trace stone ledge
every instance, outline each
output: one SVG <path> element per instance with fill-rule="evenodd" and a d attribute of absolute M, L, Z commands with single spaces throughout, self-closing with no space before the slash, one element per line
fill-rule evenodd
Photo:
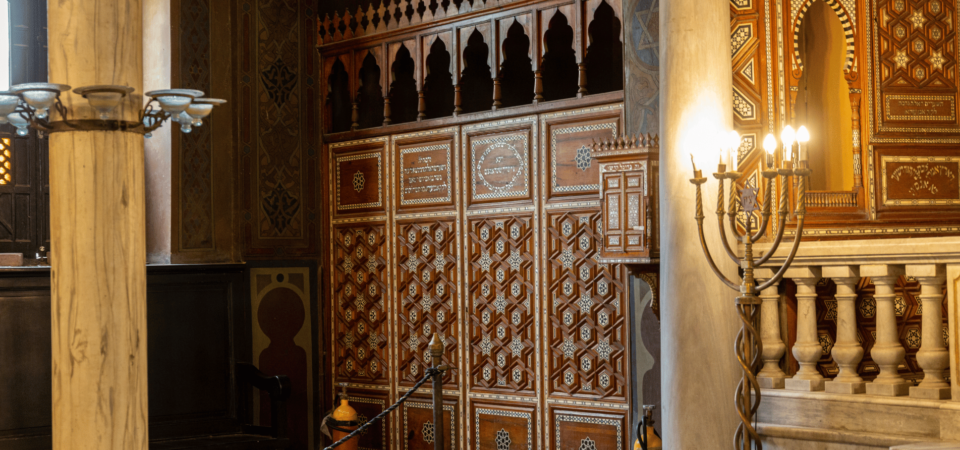
<path fill-rule="evenodd" d="M 802 442 L 816 442 L 850 444 L 880 448 L 886 448 L 899 445 L 933 443 L 940 443 L 940 441 L 932 441 L 928 439 L 902 436 L 884 435 L 873 433 L 858 432 L 794 426 L 770 424 L 760 422 L 757 427 L 758 432 L 764 437 L 772 437 L 797 441 L 797 449 L 804 448 L 810 448 Z"/>
<path fill-rule="evenodd" d="M 895 443 L 938 442 L 949 440 L 960 440 L 960 414 L 957 403 L 941 400 L 926 400 L 907 397 L 884 397 L 861 394 L 856 395 L 821 392 L 808 392 L 761 389 L 762 397 L 757 421 L 773 426 L 815 430 L 827 439 L 837 439 L 837 433 L 844 436 L 866 435 L 884 437 Z M 847 442 L 829 440 L 825 442 Z"/>

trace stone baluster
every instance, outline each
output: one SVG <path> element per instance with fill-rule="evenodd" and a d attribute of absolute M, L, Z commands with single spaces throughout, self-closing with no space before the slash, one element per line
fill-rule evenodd
<path fill-rule="evenodd" d="M 910 386 L 910 396 L 915 398 L 932 399 L 949 399 L 951 395 L 950 385 L 944 379 L 943 373 L 949 364 L 949 356 L 944 344 L 942 330 L 942 289 L 945 279 L 945 269 L 943 265 L 929 264 L 925 265 L 906 265 L 906 274 L 916 278 L 921 284 L 921 294 L 918 301 L 922 310 L 921 346 L 916 356 L 918 362 L 924 373 L 924 377 L 919 386 Z"/>
<path fill-rule="evenodd" d="M 823 353 L 818 337 L 817 328 L 816 303 L 816 286 L 821 276 L 821 268 L 812 267 L 796 267 L 787 270 L 786 277 L 791 279 L 797 284 L 797 339 L 792 351 L 800 366 L 798 371 L 792 378 L 785 380 L 785 388 L 789 390 L 808 391 L 824 391 L 824 380 L 817 369 L 817 363 Z"/>
<path fill-rule="evenodd" d="M 837 286 L 835 298 L 837 303 L 836 309 L 837 338 L 832 350 L 832 356 L 839 366 L 839 373 L 834 379 L 825 382 L 825 390 L 830 393 L 853 394 L 865 393 L 865 383 L 857 372 L 858 365 L 865 353 L 857 338 L 856 307 L 855 305 L 857 296 L 856 287 L 860 279 L 859 266 L 829 266 L 823 268 L 823 276 L 831 278 Z"/>
<path fill-rule="evenodd" d="M 904 266 L 888 265 L 862 265 L 860 269 L 861 276 L 870 277 L 875 287 L 875 295 L 876 339 L 870 353 L 873 360 L 880 367 L 880 373 L 874 381 L 866 385 L 866 394 L 885 396 L 902 396 L 908 394 L 908 386 L 906 382 L 899 374 L 898 369 L 905 356 L 905 348 L 900 344 L 896 321 L 894 288 L 899 277 L 904 274 Z"/>
<path fill-rule="evenodd" d="M 785 353 L 786 347 L 781 338 L 780 325 L 778 286 L 774 285 L 760 293 L 761 305 L 761 319 L 760 323 L 763 348 L 762 356 L 764 363 L 762 370 L 758 374 L 758 380 L 761 388 L 774 389 L 784 389 L 786 375 L 780 366 L 780 361 Z M 755 274 L 759 282 L 772 278 L 774 274 L 773 270 L 765 268 L 756 268 Z"/>

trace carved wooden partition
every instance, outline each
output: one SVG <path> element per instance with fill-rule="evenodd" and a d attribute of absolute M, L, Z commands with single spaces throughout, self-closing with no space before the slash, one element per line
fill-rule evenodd
<path fill-rule="evenodd" d="M 372 418 L 409 389 L 432 363 L 426 345 L 435 331 L 445 343 L 445 361 L 455 367 L 444 382 L 446 424 L 434 424 L 427 390 L 422 390 L 386 422 L 361 436 L 361 449 L 431 449 L 435 427 L 444 426 L 450 448 L 477 449 L 551 448 L 574 443 L 577 448 L 627 449 L 630 433 L 629 309 L 625 269 L 621 265 L 602 263 L 598 258 L 602 243 L 598 164 L 589 157 L 592 141 L 615 138 L 622 130 L 622 104 L 611 104 L 327 144 L 328 199 L 330 336 L 329 363 L 334 374 L 327 389 L 347 382 L 353 404 L 363 418 Z"/>
<path fill-rule="evenodd" d="M 623 57 L 622 4 L 620 0 L 480 0 L 448 1 L 446 7 L 436 0 L 404 0 L 399 4 L 386 0 L 380 6 L 322 18 L 318 44 L 323 58 L 321 74 L 324 109 L 324 128 L 329 132 L 341 132 L 476 112 L 623 90 Z"/>

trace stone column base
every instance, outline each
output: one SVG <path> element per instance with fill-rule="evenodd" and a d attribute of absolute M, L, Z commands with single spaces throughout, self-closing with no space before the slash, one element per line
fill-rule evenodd
<path fill-rule="evenodd" d="M 828 381 L 825 384 L 825 390 L 827 393 L 846 394 L 862 394 L 866 392 L 866 388 L 865 387 L 866 383 L 862 381 L 858 382 L 850 382 Z"/>
<path fill-rule="evenodd" d="M 915 398 L 933 400 L 942 400 L 951 399 L 951 391 L 950 387 L 931 388 L 919 386 L 910 386 L 909 391 L 910 397 Z"/>
<path fill-rule="evenodd" d="M 785 379 L 785 389 L 790 390 L 814 392 L 812 391 L 824 391 L 825 379 L 792 379 Z"/>
<path fill-rule="evenodd" d="M 785 377 L 758 377 L 757 379 L 759 384 L 761 388 L 766 389 L 784 389 L 785 385 Z"/>
<path fill-rule="evenodd" d="M 866 391 L 868 395 L 889 396 L 904 396 L 909 394 L 909 385 L 904 382 L 895 384 L 891 383 L 881 383 L 873 382 L 866 385 Z"/>

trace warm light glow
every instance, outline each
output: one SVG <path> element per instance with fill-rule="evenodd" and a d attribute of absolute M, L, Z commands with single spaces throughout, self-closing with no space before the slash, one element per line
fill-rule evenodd
<path fill-rule="evenodd" d="M 785 147 L 789 148 L 793 145 L 796 139 L 796 133 L 792 126 L 788 125 L 782 130 L 781 137 L 781 141 Z"/>
<path fill-rule="evenodd" d="M 764 138 L 763 145 L 764 150 L 769 154 L 773 154 L 777 147 L 777 141 L 773 134 L 771 133 Z"/>
<path fill-rule="evenodd" d="M 797 141 L 801 143 L 801 144 L 806 143 L 810 140 L 810 134 L 805 126 L 800 126 L 796 133 L 796 137 Z"/>
<path fill-rule="evenodd" d="M 731 167 L 736 170 L 738 162 L 738 152 L 741 145 L 741 138 L 739 134 L 736 130 L 731 130 L 728 135 L 729 142 L 730 152 Z"/>

